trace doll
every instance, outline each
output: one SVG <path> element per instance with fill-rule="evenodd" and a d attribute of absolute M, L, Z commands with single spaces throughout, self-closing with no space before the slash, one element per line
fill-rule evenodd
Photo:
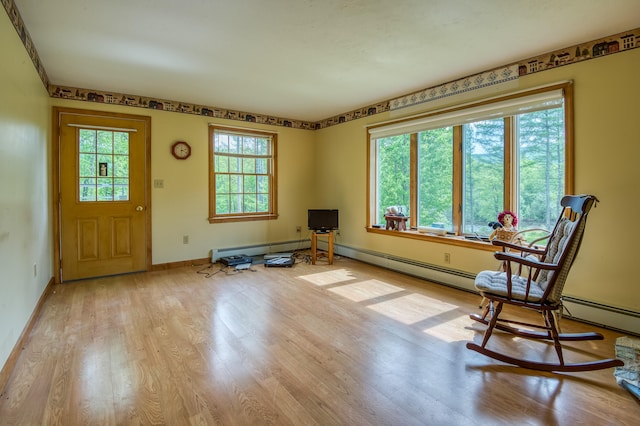
<path fill-rule="evenodd" d="M 501 226 L 494 230 L 488 239 L 493 240 L 497 234 L 500 229 L 504 231 L 512 232 L 516 232 L 516 226 L 518 222 L 517 216 L 511 211 L 506 210 L 499 213 L 497 219 Z"/>

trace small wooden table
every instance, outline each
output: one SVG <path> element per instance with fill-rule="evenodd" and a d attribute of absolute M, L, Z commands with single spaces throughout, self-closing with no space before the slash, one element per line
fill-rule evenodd
<path fill-rule="evenodd" d="M 386 230 L 391 230 L 406 231 L 406 223 L 410 216 L 387 215 L 385 215 L 386 225 Z"/>
<path fill-rule="evenodd" d="M 312 232 L 311 247 L 312 257 L 311 259 L 313 264 L 315 265 L 317 258 L 317 240 L 318 236 L 324 237 L 324 236 L 328 237 L 328 248 L 327 253 L 328 263 L 330 266 L 333 262 L 334 242 L 333 231 L 320 232 L 314 231 Z"/>

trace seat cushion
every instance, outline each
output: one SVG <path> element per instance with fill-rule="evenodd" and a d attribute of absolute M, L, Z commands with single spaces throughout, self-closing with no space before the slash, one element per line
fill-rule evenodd
<path fill-rule="evenodd" d="M 506 297 L 508 295 L 507 288 L 507 275 L 505 272 L 491 271 L 481 271 L 476 277 L 475 282 L 475 288 L 481 292 L 485 293 L 489 293 Z M 525 300 L 527 279 L 514 274 L 512 277 L 512 299 L 523 301 Z M 531 282 L 528 298 L 526 300 L 530 302 L 539 302 L 543 296 L 544 290 L 534 281 Z"/>

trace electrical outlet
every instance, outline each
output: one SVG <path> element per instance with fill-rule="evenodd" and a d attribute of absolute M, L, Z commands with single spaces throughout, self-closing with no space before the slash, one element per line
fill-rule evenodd
<path fill-rule="evenodd" d="M 451 260 L 450 253 L 444 253 L 444 263 L 449 264 L 450 264 Z"/>
<path fill-rule="evenodd" d="M 296 231 L 297 233 L 301 233 L 301 226 L 299 225 L 297 226 L 296 227 Z"/>
<path fill-rule="evenodd" d="M 183 235 L 183 244 L 189 244 L 189 236 L 187 235 Z"/>

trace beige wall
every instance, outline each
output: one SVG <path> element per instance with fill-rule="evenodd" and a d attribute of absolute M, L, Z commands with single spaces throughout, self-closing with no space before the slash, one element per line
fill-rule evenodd
<path fill-rule="evenodd" d="M 50 201 L 50 145 L 49 140 L 50 112 L 48 95 L 38 75 L 6 13 L 0 12 L 0 51 L 2 55 L 0 66 L 0 369 L 4 364 L 25 326 L 52 275 L 52 249 Z M 34 264 L 38 272 L 34 277 Z"/>
<path fill-rule="evenodd" d="M 593 193 L 602 201 L 591 213 L 583 246 L 567 283 L 566 293 L 581 299 L 640 312 L 640 288 L 634 267 L 640 230 L 631 223 L 640 207 L 638 188 L 640 181 L 640 139 L 638 129 L 638 101 L 640 97 L 640 49 L 629 51 L 519 78 L 518 87 L 510 87 L 509 92 L 566 80 L 573 80 L 575 85 L 575 193 Z M 341 233 L 338 243 L 358 249 L 372 250 L 475 274 L 483 268 L 495 269 L 496 263 L 488 252 L 396 237 L 367 233 L 364 228 L 366 223 L 366 125 L 391 119 L 390 112 L 365 118 L 316 132 L 318 164 L 317 171 L 317 191 L 319 199 L 341 210 Z M 451 265 L 443 265 L 444 251 L 451 253 Z M 410 114 L 418 113 L 414 108 Z"/>

